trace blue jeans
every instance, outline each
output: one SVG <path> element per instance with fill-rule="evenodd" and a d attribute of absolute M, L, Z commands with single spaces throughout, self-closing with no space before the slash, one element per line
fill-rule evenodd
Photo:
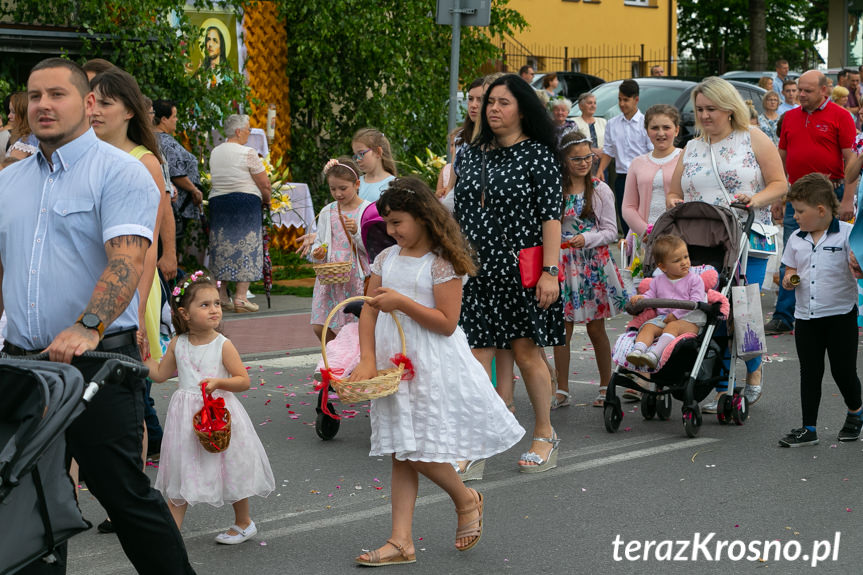
<path fill-rule="evenodd" d="M 155 407 L 155 403 L 150 394 L 151 390 L 152 380 L 148 378 L 145 381 L 144 396 L 144 417 L 148 433 L 148 443 L 153 446 L 156 442 L 160 443 L 163 435 L 163 431 L 161 427 Z"/>
<path fill-rule="evenodd" d="M 794 312 L 796 301 L 794 290 L 787 290 L 782 287 L 781 281 L 777 297 L 775 310 L 772 318 L 780 319 L 793 329 L 794 326 Z M 799 229 L 799 227 L 793 217 L 794 213 L 792 205 L 788 202 L 786 206 L 783 222 L 783 237 L 785 246 L 792 234 Z M 838 201 L 841 201 L 844 194 L 844 183 L 835 189 Z M 783 263 L 780 267 L 779 274 L 780 279 L 784 277 L 786 267 Z"/>
<path fill-rule="evenodd" d="M 628 235 L 629 227 L 622 217 L 622 205 L 624 194 L 627 174 L 616 173 L 616 176 L 614 186 L 615 202 L 616 216 L 618 217 L 620 224 L 620 229 L 625 237 Z"/>

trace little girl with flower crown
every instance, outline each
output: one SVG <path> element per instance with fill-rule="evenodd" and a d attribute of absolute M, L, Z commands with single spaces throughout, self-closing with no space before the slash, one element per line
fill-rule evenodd
<path fill-rule="evenodd" d="M 361 237 L 359 224 L 364 211 L 371 203 L 362 199 L 358 195 L 360 184 L 359 168 L 351 158 L 345 156 L 327 161 L 323 171 L 334 201 L 323 208 L 318 217 L 318 232 L 311 249 L 312 257 L 319 263 L 352 261 L 351 275 L 346 283 L 322 284 L 316 280 L 313 293 L 311 322 L 316 337 L 321 338 L 328 313 L 338 304 L 349 297 L 363 295 L 365 278 L 369 273 L 368 257 Z M 352 315 L 339 313 L 335 316 L 329 326 L 327 340 L 333 339 L 341 327 L 349 321 L 356 321 Z"/>
<path fill-rule="evenodd" d="M 164 425 L 160 463 L 155 486 L 164 496 L 177 526 L 181 527 L 188 506 L 203 502 L 220 508 L 226 501 L 233 505 L 236 523 L 215 538 L 218 544 L 240 544 L 256 534 L 257 529 L 250 516 L 248 498 L 253 495 L 266 497 L 274 488 L 274 477 L 264 449 L 246 412 L 233 393 L 247 390 L 250 385 L 249 377 L 237 350 L 230 341 L 217 331 L 222 319 L 218 284 L 198 270 L 181 286 L 175 288 L 172 295 L 173 322 L 178 334 L 170 343 L 160 363 L 151 358 L 145 362 L 154 381 L 162 383 L 178 371 L 179 384 L 171 399 Z M 217 402 L 223 402 L 230 415 L 230 442 L 222 452 L 212 453 L 203 448 L 194 431 L 193 418 L 203 407 L 203 390 Z"/>

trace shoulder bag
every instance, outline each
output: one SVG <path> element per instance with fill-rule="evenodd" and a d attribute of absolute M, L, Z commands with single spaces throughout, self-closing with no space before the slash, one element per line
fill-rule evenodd
<path fill-rule="evenodd" d="M 751 227 L 748 239 L 748 246 L 747 255 L 765 259 L 777 255 L 778 251 L 777 246 L 779 227 L 754 221 Z M 712 144 L 709 137 L 707 141 L 710 153 L 712 167 L 720 188 L 729 206 L 733 199 L 725 187 L 719 174 Z"/>

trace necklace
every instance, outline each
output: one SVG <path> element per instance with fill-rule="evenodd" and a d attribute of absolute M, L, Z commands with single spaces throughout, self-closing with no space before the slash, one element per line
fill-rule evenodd
<path fill-rule="evenodd" d="M 186 354 L 188 362 L 195 372 L 196 377 L 207 377 L 211 375 L 203 373 L 203 368 L 207 367 L 205 363 L 210 351 L 209 344 L 216 340 L 214 339 L 200 345 L 196 345 L 192 343 L 187 333 L 186 338 Z M 202 349 L 197 363 L 194 359 L 198 348 Z"/>
<path fill-rule="evenodd" d="M 518 135 L 512 143 L 508 144 L 503 143 L 502 140 L 496 137 L 495 140 L 496 147 L 503 148 L 507 148 L 512 146 L 526 139 L 527 139 L 523 132 L 520 131 Z"/>

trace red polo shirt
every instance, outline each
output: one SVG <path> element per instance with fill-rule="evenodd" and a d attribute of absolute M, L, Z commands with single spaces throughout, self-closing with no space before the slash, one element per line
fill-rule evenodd
<path fill-rule="evenodd" d="M 856 132 L 854 121 L 849 112 L 828 99 L 812 113 L 808 113 L 801 107 L 790 110 L 783 115 L 782 128 L 778 148 L 787 152 L 785 166 L 792 184 L 802 176 L 815 172 L 822 173 L 834 180 L 844 179 L 844 165 L 842 149 L 850 149 L 854 143 Z"/>

